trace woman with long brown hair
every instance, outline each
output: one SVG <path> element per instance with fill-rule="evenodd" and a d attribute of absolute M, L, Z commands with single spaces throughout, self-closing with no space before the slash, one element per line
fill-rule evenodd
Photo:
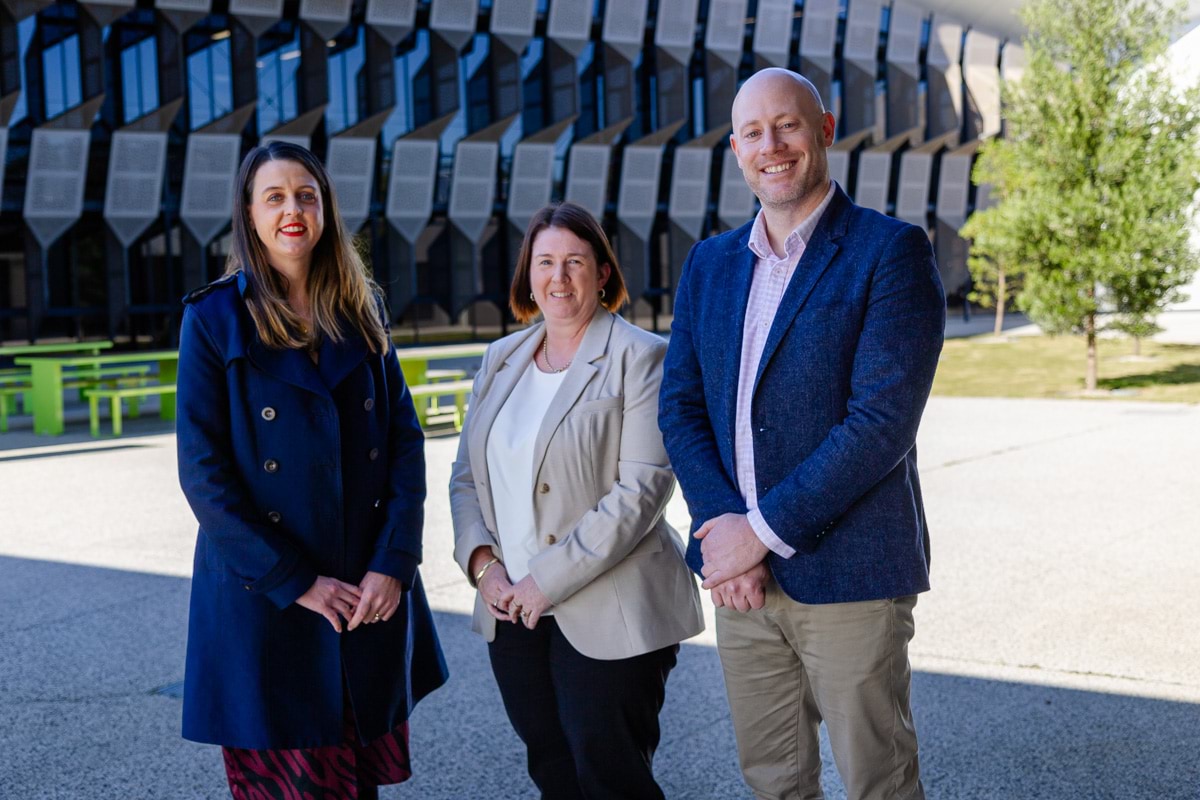
<path fill-rule="evenodd" d="M 235 799 L 265 796 L 377 797 L 376 787 L 409 778 L 407 719 L 416 702 L 443 683 L 447 673 L 419 576 L 425 489 L 423 437 L 387 331 L 382 302 L 341 221 L 329 175 L 308 149 L 277 141 L 251 150 L 239 171 L 233 221 L 233 245 L 225 277 L 185 297 L 178 380 L 178 455 L 181 486 L 200 524 L 193 575 L 182 731 L 189 740 L 222 745 L 228 782 Z"/>

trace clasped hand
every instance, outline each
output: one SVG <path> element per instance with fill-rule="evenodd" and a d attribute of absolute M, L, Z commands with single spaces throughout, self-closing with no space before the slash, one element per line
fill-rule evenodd
<path fill-rule="evenodd" d="M 319 576 L 310 588 L 295 602 L 300 606 L 323 616 L 338 633 L 342 633 L 342 621 L 346 620 L 346 630 L 351 631 L 360 625 L 389 620 L 398 608 L 403 586 L 398 579 L 376 572 L 368 571 L 358 586 L 327 576 Z"/>
<path fill-rule="evenodd" d="M 714 606 L 730 607 L 742 612 L 762 608 L 765 603 L 765 587 L 767 568 L 764 561 L 769 551 L 754 532 L 745 515 L 728 513 L 706 521 L 693 535 L 701 542 L 703 588 L 711 590 Z"/>

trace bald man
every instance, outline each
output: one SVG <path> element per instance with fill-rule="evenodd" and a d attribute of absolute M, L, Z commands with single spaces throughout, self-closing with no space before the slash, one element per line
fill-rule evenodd
<path fill-rule="evenodd" d="M 660 402 L 660 428 L 693 520 L 687 558 L 717 605 L 717 637 L 743 774 L 758 799 L 822 798 L 818 726 L 825 721 L 838 770 L 852 800 L 924 798 L 909 700 L 910 672 L 907 654 L 917 594 L 928 589 L 928 536 L 917 470 L 915 439 L 943 341 L 945 301 L 928 239 L 919 228 L 854 205 L 829 177 L 826 153 L 836 126 L 810 81 L 784 69 L 757 72 L 740 88 L 732 108 L 731 150 L 762 210 L 743 228 L 697 243 L 687 258 L 678 289 Z"/>

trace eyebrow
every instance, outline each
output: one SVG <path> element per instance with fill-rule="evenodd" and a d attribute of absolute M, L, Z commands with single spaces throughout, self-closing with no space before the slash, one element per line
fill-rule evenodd
<path fill-rule="evenodd" d="M 282 191 L 285 187 L 277 186 L 269 186 L 262 189 L 260 193 L 265 193 L 273 191 Z M 308 184 L 298 187 L 299 190 L 305 190 L 316 191 L 316 187 Z"/>
<path fill-rule="evenodd" d="M 554 255 L 551 253 L 538 253 L 534 255 L 534 258 L 550 257 Z M 586 254 L 582 252 L 570 252 L 565 255 L 569 256 L 573 256 L 584 257 Z"/>

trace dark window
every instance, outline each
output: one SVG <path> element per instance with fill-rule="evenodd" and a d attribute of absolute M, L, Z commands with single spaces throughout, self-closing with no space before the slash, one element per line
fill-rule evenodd
<path fill-rule="evenodd" d="M 398 137 L 411 131 L 418 126 L 417 120 L 428 118 L 429 95 L 427 81 L 422 85 L 417 85 L 415 78 L 429 57 L 430 51 L 428 30 L 417 30 L 413 48 L 394 60 L 395 76 L 396 102 L 395 108 L 383 127 L 383 141 L 390 144 Z"/>
<path fill-rule="evenodd" d="M 363 102 L 363 90 L 362 73 L 365 60 L 364 27 L 359 27 L 355 38 L 349 40 L 349 45 L 332 51 L 328 57 L 329 104 L 326 110 L 326 120 L 330 136 L 351 127 L 360 121 Z"/>
<path fill-rule="evenodd" d="M 77 34 L 71 34 L 42 51 L 45 115 L 47 119 L 51 119 L 80 104 L 82 99 L 79 38 Z"/>
<path fill-rule="evenodd" d="M 31 16 L 21 20 L 18 24 L 19 55 L 16 67 L 19 71 L 20 81 L 20 92 L 9 121 L 9 128 L 25 118 L 27 111 L 26 96 L 28 87 L 25 71 L 25 57 L 30 43 L 36 30 L 37 16 Z"/>
<path fill-rule="evenodd" d="M 226 30 L 212 34 L 212 44 L 189 55 L 187 59 L 188 91 L 191 128 L 195 130 L 225 116 L 233 111 L 232 74 L 230 48 L 230 32 Z"/>

